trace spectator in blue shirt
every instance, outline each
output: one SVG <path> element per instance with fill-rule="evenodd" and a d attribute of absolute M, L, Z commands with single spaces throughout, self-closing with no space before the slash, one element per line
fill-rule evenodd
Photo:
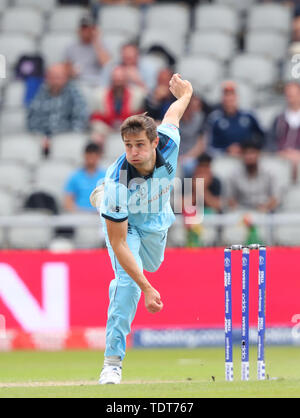
<path fill-rule="evenodd" d="M 223 84 L 223 93 L 221 106 L 211 113 L 208 119 L 206 129 L 208 144 L 211 152 L 226 152 L 231 155 L 235 156 L 239 156 L 241 152 L 241 145 L 246 141 L 253 139 L 258 139 L 263 143 L 265 135 L 259 123 L 253 114 L 247 111 L 244 111 L 238 108 L 238 96 L 235 82 L 228 81 Z"/>
<path fill-rule="evenodd" d="M 99 180 L 105 176 L 105 170 L 99 167 L 100 158 L 102 154 L 102 150 L 98 144 L 91 143 L 86 146 L 84 154 L 84 166 L 71 175 L 65 186 L 65 194 L 64 207 L 67 212 L 84 211 L 93 211 L 94 209 L 90 203 L 89 197 L 90 195 L 97 185 Z"/>

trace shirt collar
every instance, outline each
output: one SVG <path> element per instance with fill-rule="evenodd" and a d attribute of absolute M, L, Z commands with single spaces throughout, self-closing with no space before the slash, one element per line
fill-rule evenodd
<path fill-rule="evenodd" d="M 166 162 L 160 151 L 156 148 L 156 160 L 155 167 L 152 173 L 146 176 L 142 176 L 133 165 L 131 165 L 126 158 L 120 170 L 127 171 L 127 188 L 130 181 L 135 178 L 139 178 L 144 180 L 145 181 L 152 177 L 155 170 L 167 164 L 166 163 Z M 121 179 L 120 181 L 123 183 Z"/>

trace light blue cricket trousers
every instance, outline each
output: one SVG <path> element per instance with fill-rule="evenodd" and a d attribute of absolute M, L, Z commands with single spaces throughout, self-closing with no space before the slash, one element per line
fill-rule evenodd
<path fill-rule="evenodd" d="M 141 291 L 139 287 L 120 265 L 113 251 L 108 239 L 105 222 L 106 221 L 102 220 L 105 234 L 107 248 L 111 259 L 113 269 L 116 277 L 111 281 L 109 289 L 109 302 L 108 315 L 106 329 L 106 345 L 105 356 L 120 356 L 123 361 L 126 349 L 126 338 L 131 330 L 131 325 L 136 313 L 138 303 L 141 295 Z M 129 226 L 127 237 L 127 243 L 137 262 L 141 270 L 152 272 L 156 271 L 160 266 L 164 258 L 167 236 L 167 231 L 161 232 L 145 233 L 132 226 Z"/>

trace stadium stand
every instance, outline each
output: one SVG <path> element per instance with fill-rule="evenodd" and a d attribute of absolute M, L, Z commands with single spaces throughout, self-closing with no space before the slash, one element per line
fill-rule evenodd
<path fill-rule="evenodd" d="M 224 80 L 234 80 L 237 84 L 240 108 L 253 111 L 267 134 L 271 131 L 275 117 L 284 111 L 286 106 L 282 88 L 285 82 L 296 79 L 294 69 L 297 62 L 291 62 L 294 43 L 292 32 L 293 7 L 275 2 L 261 2 L 254 0 L 214 0 L 209 3 L 199 2 L 192 8 L 188 2 L 154 2 L 144 10 L 132 5 L 104 6 L 100 8 L 97 22 L 102 40 L 114 63 L 119 61 L 121 48 L 125 43 L 133 41 L 138 43 L 144 65 L 154 67 L 157 73 L 163 68 L 170 67 L 192 81 L 196 93 L 213 109 L 220 106 L 222 84 Z M 61 4 L 55 0 L 0 0 L 0 54 L 6 58 L 6 78 L 1 80 L 0 137 L 0 217 L 17 214 L 19 224 L 14 228 L 12 221 L 4 229 L 0 227 L 0 247 L 19 248 L 50 248 L 55 228 L 46 222 L 56 216 L 23 212 L 24 197 L 30 192 L 41 191 L 50 193 L 57 199 L 61 215 L 64 183 L 72 171 L 82 165 L 82 148 L 92 136 L 91 125 L 83 134 L 67 133 L 51 138 L 51 146 L 48 157 L 42 154 L 43 137 L 28 133 L 26 120 L 27 112 L 25 101 L 33 79 L 17 79 L 15 67 L 21 56 L 41 56 L 44 60 L 45 68 L 65 60 L 66 48 L 77 40 L 78 24 L 81 18 L 91 11 L 88 7 Z M 278 176 L 284 189 L 284 199 L 279 211 L 291 221 L 300 208 L 300 164 L 298 170 L 298 177 L 293 177 L 291 162 L 265 148 L 261 163 Z M 207 246 L 246 240 L 248 231 L 241 214 L 236 214 L 230 226 L 224 216 L 218 217 L 203 225 L 201 245 Z M 94 214 L 82 214 L 82 225 L 77 221 L 72 245 L 79 248 L 91 248 L 103 245 L 103 239 L 97 227 L 99 218 Z M 275 225 L 270 233 L 270 227 L 260 227 L 261 238 L 266 242 L 282 245 L 300 244 L 298 225 L 290 226 L 283 221 L 282 225 Z M 103 138 L 104 152 L 102 163 L 106 167 L 123 152 L 117 125 Z M 223 182 L 225 195 L 227 178 L 240 159 L 224 154 L 217 154 L 213 161 L 213 171 Z M 96 93 L 105 87 L 100 76 L 97 89 L 82 82 L 75 82 L 86 100 L 90 116 L 97 107 Z M 186 246 L 186 233 L 182 216 L 177 214 L 176 223 L 171 231 L 168 244 L 175 246 Z M 95 225 L 85 225 L 85 218 L 91 216 Z M 142 94 L 146 97 L 149 91 L 145 89 Z M 223 224 L 223 235 L 218 233 Z"/>

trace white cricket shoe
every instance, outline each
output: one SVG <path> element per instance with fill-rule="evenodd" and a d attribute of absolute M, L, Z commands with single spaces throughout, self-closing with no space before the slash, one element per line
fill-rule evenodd
<path fill-rule="evenodd" d="M 120 366 L 104 366 L 101 372 L 100 378 L 99 380 L 99 384 L 119 384 L 121 383 L 122 373 L 122 367 Z"/>
<path fill-rule="evenodd" d="M 104 193 L 104 184 L 102 184 L 94 189 L 90 196 L 90 202 L 92 206 L 99 210 L 100 208 Z"/>

